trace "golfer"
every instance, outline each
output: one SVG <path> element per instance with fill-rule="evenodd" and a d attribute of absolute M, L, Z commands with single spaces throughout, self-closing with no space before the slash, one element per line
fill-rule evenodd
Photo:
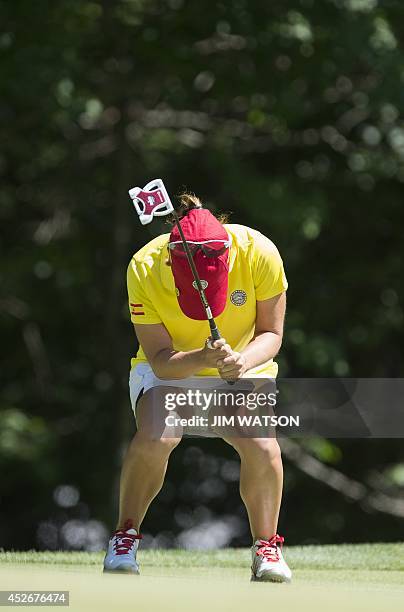
<path fill-rule="evenodd" d="M 180 223 L 189 246 L 209 304 L 223 338 L 213 342 L 207 336 L 209 327 L 177 227 L 149 242 L 134 255 L 128 267 L 127 282 L 131 318 L 140 346 L 137 355 L 131 362 L 130 393 L 138 429 L 127 451 L 121 474 L 119 519 L 117 529 L 110 540 L 104 563 L 104 571 L 115 572 L 140 573 L 136 556 L 140 538 L 140 526 L 151 503 L 162 487 L 170 454 L 180 441 L 181 437 L 156 437 L 150 424 L 156 389 L 188 388 L 188 382 L 196 377 L 219 377 L 226 381 L 235 381 L 243 377 L 277 377 L 277 365 L 274 359 L 281 346 L 285 313 L 287 284 L 281 258 L 275 245 L 260 232 L 238 224 L 230 224 L 205 209 L 195 195 L 181 195 Z M 240 457 L 240 493 L 247 510 L 252 536 L 252 580 L 287 582 L 291 580 L 291 572 L 282 555 L 283 538 L 276 533 L 282 493 L 283 473 L 280 449 L 276 437 L 230 437 L 225 440 L 234 447 Z"/>

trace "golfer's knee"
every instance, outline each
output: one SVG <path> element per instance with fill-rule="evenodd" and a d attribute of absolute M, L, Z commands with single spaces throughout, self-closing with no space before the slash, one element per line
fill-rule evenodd
<path fill-rule="evenodd" d="M 243 438 L 238 440 L 236 445 L 234 445 L 241 458 L 248 460 L 260 462 L 276 462 L 281 460 L 281 450 L 276 438 Z"/>
<path fill-rule="evenodd" d="M 153 461 L 153 459 L 161 458 L 163 459 L 168 457 L 181 440 L 181 438 L 168 437 L 164 438 L 152 438 L 147 435 L 138 432 L 134 437 L 129 448 L 129 452 L 137 455 L 141 455 L 143 459 Z"/>

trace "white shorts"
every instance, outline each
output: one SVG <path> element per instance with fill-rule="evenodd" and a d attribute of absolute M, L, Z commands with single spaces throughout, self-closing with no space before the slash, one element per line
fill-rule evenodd
<path fill-rule="evenodd" d="M 215 377 L 205 376 L 196 376 L 180 379 L 167 380 L 158 378 L 154 373 L 151 367 L 148 363 L 140 363 L 130 370 L 129 386 L 132 409 L 136 417 L 136 404 L 142 392 L 145 393 L 151 388 L 159 386 L 167 386 L 196 389 L 211 389 L 213 385 L 218 388 L 223 386 L 224 389 L 228 389 L 226 382 L 222 380 L 219 376 Z M 268 376 L 254 374 L 254 379 L 260 378 L 266 381 L 271 380 Z"/>

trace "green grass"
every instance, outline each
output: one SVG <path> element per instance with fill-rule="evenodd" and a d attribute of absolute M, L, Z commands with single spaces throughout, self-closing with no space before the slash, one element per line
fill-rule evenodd
<path fill-rule="evenodd" d="M 70 594 L 70 611 L 75 612 L 247 612 L 251 610 L 270 610 L 308 612 L 402 612 L 404 599 L 404 544 L 366 544 L 356 545 L 285 547 L 285 556 L 293 571 L 293 583 L 289 585 L 249 583 L 250 554 L 248 549 L 229 549 L 209 551 L 160 550 L 140 551 L 141 576 L 101 574 L 103 553 L 61 552 L 0 552 L 0 589 L 68 590 Z"/>
<path fill-rule="evenodd" d="M 372 544 L 286 547 L 284 553 L 289 564 L 296 570 L 362 570 L 375 571 L 388 570 L 404 571 L 404 543 L 397 544 Z M 191 551 L 190 550 L 155 550 L 139 551 L 139 560 L 143 567 L 163 566 L 167 568 L 201 568 L 206 567 L 229 568 L 244 568 L 249 566 L 250 553 L 248 549 L 224 549 L 208 551 Z M 20 552 L 8 552 L 0 551 L 0 563 L 10 563 L 94 566 L 98 566 L 102 563 L 103 553 L 69 552 L 38 552 L 34 551 Z"/>

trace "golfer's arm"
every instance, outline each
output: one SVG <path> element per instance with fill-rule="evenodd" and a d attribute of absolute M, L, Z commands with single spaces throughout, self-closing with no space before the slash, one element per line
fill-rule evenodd
<path fill-rule="evenodd" d="M 286 293 L 284 292 L 274 297 L 263 301 L 257 301 L 257 309 L 255 331 L 254 336 L 250 343 L 241 352 L 246 360 L 246 365 L 248 370 L 260 365 L 275 357 L 279 351 L 282 343 L 283 330 L 286 308 Z"/>
<path fill-rule="evenodd" d="M 163 379 L 179 379 L 186 378 L 195 374 L 205 367 L 202 361 L 202 348 L 187 352 L 178 351 L 166 349 L 163 349 L 155 355 L 152 365 L 153 370 L 157 377 Z"/>
<path fill-rule="evenodd" d="M 165 327 L 161 324 L 145 324 L 143 325 L 134 325 L 136 335 L 141 346 L 156 376 L 161 379 L 179 379 L 186 378 L 193 375 L 205 367 L 203 356 L 203 349 L 197 349 L 187 352 L 178 351 L 174 350 L 171 337 Z"/>

